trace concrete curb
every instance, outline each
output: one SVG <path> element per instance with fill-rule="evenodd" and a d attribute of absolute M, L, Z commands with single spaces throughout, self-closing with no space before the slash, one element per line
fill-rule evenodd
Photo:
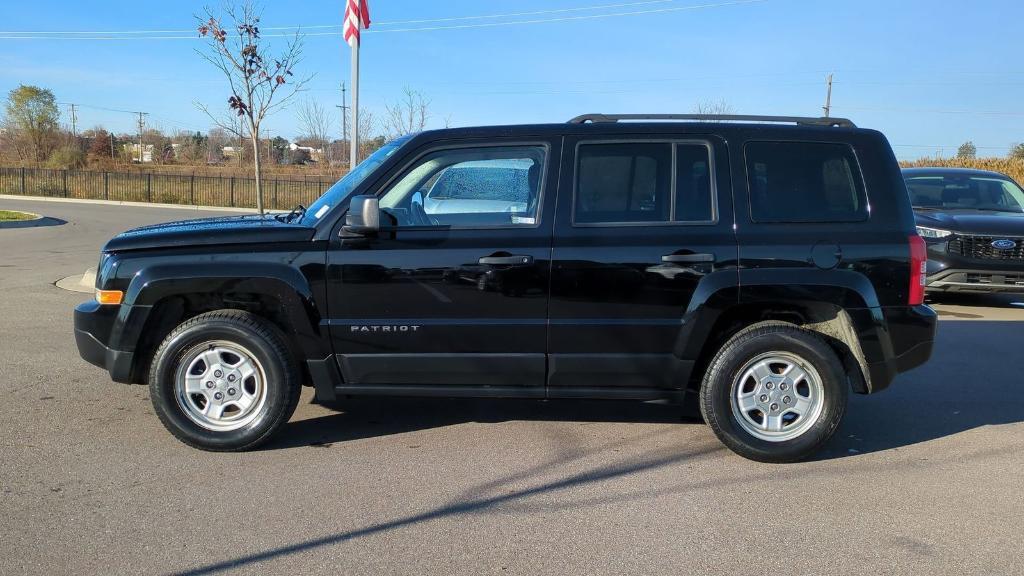
<path fill-rule="evenodd" d="M 54 285 L 59 288 L 70 291 L 82 293 L 93 293 L 96 279 L 96 270 L 93 268 L 88 268 L 83 275 L 75 275 L 66 277 L 56 281 Z"/>
<path fill-rule="evenodd" d="M 218 207 L 155 203 L 123 201 L 42 197 L 0 194 L 0 199 L 7 200 L 25 200 L 30 201 L 108 205 L 116 205 L 136 207 L 168 208 L 170 209 L 204 211 L 218 211 L 238 213 L 255 213 L 255 209 L 251 208 Z"/>

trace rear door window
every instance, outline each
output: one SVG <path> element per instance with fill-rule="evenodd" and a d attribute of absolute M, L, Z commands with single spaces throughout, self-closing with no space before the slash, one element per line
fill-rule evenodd
<path fill-rule="evenodd" d="M 578 148 L 575 185 L 573 222 L 578 225 L 604 225 L 658 223 L 671 224 L 712 222 L 715 218 L 713 178 L 711 167 L 710 145 L 702 142 L 668 142 L 610 142 L 581 143 Z"/>
<path fill-rule="evenodd" d="M 575 222 L 584 224 L 603 223 L 666 222 L 670 220 L 672 162 L 672 149 L 670 143 L 602 143 L 581 145 L 578 153 L 577 186 L 575 202 Z"/>
<path fill-rule="evenodd" d="M 747 142 L 745 149 L 751 219 L 756 222 L 853 222 L 866 220 L 870 214 L 862 177 L 853 148 L 845 144 L 802 142 L 761 142 Z"/>

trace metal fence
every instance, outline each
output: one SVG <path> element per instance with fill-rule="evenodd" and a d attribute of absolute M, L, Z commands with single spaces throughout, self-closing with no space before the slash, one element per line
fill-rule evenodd
<path fill-rule="evenodd" d="M 256 207 L 255 178 L 192 175 L 177 175 L 156 173 L 83 171 L 23 168 L 0 168 L 0 194 L 162 203 L 205 206 Z M 334 183 L 333 181 L 312 181 L 262 178 L 265 209 L 289 209 L 298 204 L 309 205 Z"/>

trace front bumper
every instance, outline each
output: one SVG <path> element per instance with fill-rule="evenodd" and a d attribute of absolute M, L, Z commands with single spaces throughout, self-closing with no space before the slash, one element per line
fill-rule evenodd
<path fill-rule="evenodd" d="M 948 248 L 949 241 L 928 241 L 926 292 L 973 292 L 977 293 L 1008 292 L 1024 293 L 1024 260 L 1016 259 L 991 259 L 973 258 L 950 252 Z"/>
<path fill-rule="evenodd" d="M 982 292 L 986 293 L 1003 292 L 1009 292 L 1024 293 L 1024 271 L 1012 271 L 992 269 L 946 269 L 927 278 L 926 291 L 931 292 Z"/>
<path fill-rule="evenodd" d="M 88 362 L 107 370 L 114 381 L 124 383 L 132 383 L 133 352 L 119 351 L 108 346 L 119 312 L 119 306 L 104 306 L 93 300 L 81 304 L 74 310 L 74 333 L 80 356 Z"/>

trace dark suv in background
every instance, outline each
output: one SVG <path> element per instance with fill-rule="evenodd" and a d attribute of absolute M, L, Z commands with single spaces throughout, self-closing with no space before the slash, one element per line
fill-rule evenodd
<path fill-rule="evenodd" d="M 927 291 L 932 292 L 1024 292 L 1024 190 L 1008 176 L 995 172 L 971 169 L 941 168 L 908 168 L 903 171 L 916 215 L 918 233 L 924 238 L 928 246 L 928 268 Z"/>
<path fill-rule="evenodd" d="M 925 252 L 898 166 L 884 135 L 835 118 L 666 115 L 587 115 L 562 124 L 461 128 L 426 132 L 396 140 L 375 153 L 310 206 L 281 214 L 219 218 L 148 226 L 117 235 L 102 250 L 94 300 L 77 307 L 74 330 L 82 357 L 107 369 L 116 382 L 148 383 L 156 412 L 170 432 L 192 446 L 212 450 L 248 450 L 266 441 L 293 414 L 302 384 L 312 386 L 321 403 L 357 395 L 498 397 L 552 399 L 698 400 L 704 417 L 724 444 L 745 457 L 763 461 L 791 461 L 811 455 L 833 435 L 845 411 L 849 391 L 866 395 L 887 388 L 896 374 L 924 363 L 931 353 L 936 315 L 923 302 Z"/>

